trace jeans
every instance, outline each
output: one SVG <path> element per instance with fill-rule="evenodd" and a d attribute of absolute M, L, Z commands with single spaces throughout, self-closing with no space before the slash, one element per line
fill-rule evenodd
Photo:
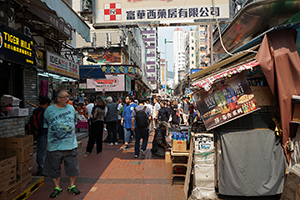
<path fill-rule="evenodd" d="M 124 128 L 125 143 L 129 143 L 131 134 L 135 135 L 134 134 L 134 132 L 130 129 Z"/>
<path fill-rule="evenodd" d="M 124 130 L 122 125 L 121 124 L 121 120 L 118 120 L 118 128 L 119 140 L 124 140 Z"/>
<path fill-rule="evenodd" d="M 117 121 L 112 121 L 114 122 L 107 122 L 107 126 L 106 126 L 108 134 L 108 143 L 112 143 L 117 142 L 117 138 L 116 125 Z"/>
<path fill-rule="evenodd" d="M 38 137 L 37 140 L 37 148 L 36 146 L 37 150 L 36 161 L 38 165 L 38 171 L 36 172 L 41 173 L 42 173 L 44 166 L 44 162 L 45 156 L 47 152 L 47 136 L 48 135 L 44 134 L 43 135 Z"/>
<path fill-rule="evenodd" d="M 143 139 L 141 150 L 145 151 L 147 147 L 148 140 L 149 134 L 149 129 L 148 127 L 144 128 L 137 128 L 136 126 L 135 131 L 135 155 L 139 155 L 140 145 L 140 139 Z"/>
<path fill-rule="evenodd" d="M 97 153 L 103 152 L 102 151 L 102 146 L 103 132 L 104 122 L 102 121 L 97 121 L 91 124 L 91 132 L 89 136 L 88 144 L 85 151 L 90 153 L 93 149 L 95 141 L 97 142 Z"/>

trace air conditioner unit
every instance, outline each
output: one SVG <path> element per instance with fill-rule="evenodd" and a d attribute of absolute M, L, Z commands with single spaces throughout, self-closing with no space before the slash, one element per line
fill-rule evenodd
<path fill-rule="evenodd" d="M 24 27 L 24 35 L 28 36 L 29 37 L 33 36 L 32 35 L 32 34 L 29 27 L 25 26 Z"/>

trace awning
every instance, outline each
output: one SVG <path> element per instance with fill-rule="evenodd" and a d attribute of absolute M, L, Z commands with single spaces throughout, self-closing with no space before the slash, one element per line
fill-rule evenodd
<path fill-rule="evenodd" d="M 243 45 L 245 41 L 249 41 L 273 27 L 279 26 L 282 21 L 287 19 L 299 12 L 300 8 L 300 0 L 258 0 L 250 3 L 240 10 L 228 27 L 222 32 L 222 38 L 225 48 L 230 52 L 232 52 Z M 216 37 L 214 41 L 213 51 L 219 53 L 225 53 L 221 45 L 219 36 L 217 31 L 214 37 Z"/>
<path fill-rule="evenodd" d="M 251 69 L 260 64 L 255 60 L 248 63 L 238 66 L 234 66 L 226 69 L 222 71 L 211 75 L 191 85 L 194 86 L 198 86 L 208 92 L 212 89 L 212 84 L 213 86 L 216 82 L 221 80 L 227 77 L 243 72 L 243 71 Z"/>
<path fill-rule="evenodd" d="M 81 65 L 80 64 L 79 69 L 80 78 L 106 78 L 104 72 L 103 73 L 102 69 L 100 65 Z"/>
<path fill-rule="evenodd" d="M 37 4 L 39 3 L 37 2 L 43 2 L 52 10 L 56 12 L 57 16 L 63 18 L 65 22 L 70 24 L 72 28 L 76 30 L 76 32 L 82 36 L 86 41 L 86 42 L 90 42 L 90 28 L 73 9 L 63 1 L 59 0 L 30 0 L 33 2 Z"/>

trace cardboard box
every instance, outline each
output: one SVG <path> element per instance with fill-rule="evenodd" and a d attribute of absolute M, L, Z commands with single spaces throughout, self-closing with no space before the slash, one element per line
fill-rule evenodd
<path fill-rule="evenodd" d="M 295 122 L 300 123 L 300 103 L 298 103 L 294 105 L 293 114 L 292 121 Z"/>
<path fill-rule="evenodd" d="M 21 191 L 24 191 L 25 190 L 31 185 L 32 181 L 32 175 L 31 171 L 29 172 L 24 174 L 20 176 L 18 176 L 18 181 L 21 182 Z"/>
<path fill-rule="evenodd" d="M 1 106 L 8 106 L 10 105 L 15 106 L 19 106 L 20 101 L 23 101 L 11 95 L 3 95 L 1 98 Z"/>
<path fill-rule="evenodd" d="M 28 116 L 29 114 L 29 109 L 27 108 L 16 108 L 12 110 L 14 111 L 13 116 Z"/>
<path fill-rule="evenodd" d="M 187 141 L 179 140 L 172 140 L 172 150 L 175 151 L 186 151 L 187 149 Z"/>
<path fill-rule="evenodd" d="M 21 147 L 29 145 L 33 145 L 33 135 L 19 135 L 15 136 L 6 138 L 6 146 L 9 147 L 16 146 Z"/>
<path fill-rule="evenodd" d="M 16 196 L 21 193 L 21 182 L 18 182 L 16 183 L 10 187 L 6 189 L 1 192 L 0 193 L 0 199 L 3 200 L 10 200 L 14 198 Z"/>
<path fill-rule="evenodd" d="M 16 156 L 1 156 L 0 159 L 0 191 L 1 191 L 7 188 L 16 183 L 16 170 L 17 160 Z"/>
<path fill-rule="evenodd" d="M 20 163 L 17 164 L 17 175 L 22 175 L 28 173 L 32 170 L 33 166 L 33 158 L 32 158 L 27 161 Z"/>
<path fill-rule="evenodd" d="M 32 145 L 22 146 L 6 146 L 6 155 L 13 155 L 17 156 L 17 162 L 21 162 L 19 163 L 25 162 L 31 159 L 32 159 L 33 155 L 33 145 L 31 144 Z"/>
<path fill-rule="evenodd" d="M 5 154 L 6 142 L 6 138 L 0 138 L 0 156 L 4 156 Z"/>

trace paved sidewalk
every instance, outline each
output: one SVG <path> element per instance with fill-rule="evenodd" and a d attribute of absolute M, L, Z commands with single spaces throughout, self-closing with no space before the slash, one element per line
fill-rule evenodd
<path fill-rule="evenodd" d="M 134 143 L 130 144 L 130 150 L 123 152 L 125 151 L 120 150 L 121 144 L 112 146 L 103 143 L 103 151 L 101 155 L 97 155 L 95 149 L 93 151 L 90 155 L 84 156 L 87 142 L 87 138 L 82 140 L 83 146 L 79 150 L 79 161 L 81 173 L 76 182 L 77 187 L 83 192 L 79 195 L 75 196 L 67 192 L 67 187 L 69 187 L 69 180 L 64 173 L 64 168 L 62 165 L 62 170 L 61 187 L 63 188 L 63 192 L 57 199 L 88 199 L 131 200 L 151 200 L 164 200 L 168 199 L 177 200 L 184 200 L 183 187 L 184 186 L 178 185 L 171 186 L 171 164 L 166 164 L 163 159 L 156 157 L 152 157 L 150 150 L 153 137 L 153 132 L 150 136 L 145 159 L 139 158 L 138 159 L 134 158 L 134 150 L 133 152 Z M 45 176 L 45 185 L 32 195 L 28 200 L 39 200 L 50 199 L 49 196 L 54 189 L 54 185 L 51 179 Z M 34 159 L 34 165 L 33 174 L 36 174 L 36 168 L 35 157 Z"/>

